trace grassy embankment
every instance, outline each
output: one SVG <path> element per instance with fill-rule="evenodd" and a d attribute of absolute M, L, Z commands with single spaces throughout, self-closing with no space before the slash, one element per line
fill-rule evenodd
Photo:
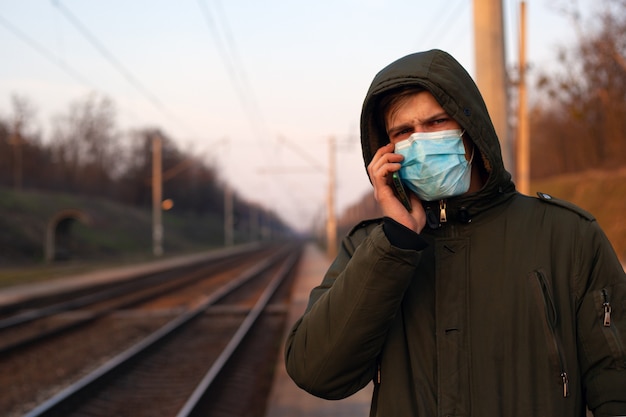
<path fill-rule="evenodd" d="M 0 287 L 77 273 L 104 266 L 114 266 L 152 259 L 152 224 L 151 211 L 124 206 L 102 199 L 62 194 L 28 191 L 17 192 L 0 188 Z M 221 246 L 224 241 L 222 217 L 202 217 L 186 214 L 178 214 L 174 210 L 163 213 L 165 256 L 192 252 Z M 88 225 L 77 221 L 71 224 L 71 239 L 67 244 L 68 260 L 48 265 L 44 262 L 44 242 L 47 223 L 55 213 L 68 209 L 78 209 L 89 217 Z"/>

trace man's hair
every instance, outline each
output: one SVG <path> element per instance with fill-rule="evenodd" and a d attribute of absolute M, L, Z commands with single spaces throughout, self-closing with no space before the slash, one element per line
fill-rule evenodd
<path fill-rule="evenodd" d="M 421 92 L 426 91 L 424 88 L 417 86 L 411 86 L 407 87 L 402 87 L 391 91 L 384 95 L 379 99 L 375 108 L 374 117 L 376 118 L 375 122 L 380 130 L 381 133 L 387 133 L 386 124 L 386 118 L 389 112 L 396 107 L 400 103 L 404 101 L 411 96 Z"/>

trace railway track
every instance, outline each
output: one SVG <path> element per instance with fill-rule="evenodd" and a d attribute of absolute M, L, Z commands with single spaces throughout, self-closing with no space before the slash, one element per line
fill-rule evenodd
<path fill-rule="evenodd" d="M 8 347 L 0 357 L 0 382 L 9 388 L 0 400 L 0 414 L 8 416 L 125 416 L 262 415 L 279 344 L 285 325 L 285 303 L 289 296 L 290 280 L 301 249 L 292 246 L 232 258 L 209 271 L 207 266 L 186 271 L 176 279 L 172 278 L 136 291 L 132 297 L 128 294 L 66 310 L 37 319 L 2 328 L 0 335 L 20 327 L 30 328 L 31 336 L 23 338 L 20 347 Z M 57 323 L 48 325 L 56 331 L 42 332 L 43 338 L 38 340 L 33 329 L 39 320 Z"/>

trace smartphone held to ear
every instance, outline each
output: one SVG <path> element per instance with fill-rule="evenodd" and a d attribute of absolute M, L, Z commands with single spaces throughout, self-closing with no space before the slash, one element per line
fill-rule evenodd
<path fill-rule="evenodd" d="M 392 174 L 392 180 L 395 192 L 398 198 L 409 212 L 412 212 L 412 207 L 401 180 L 397 171 Z"/>

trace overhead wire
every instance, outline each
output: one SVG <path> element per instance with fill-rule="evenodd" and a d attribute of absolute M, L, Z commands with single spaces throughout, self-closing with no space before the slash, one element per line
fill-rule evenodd
<path fill-rule="evenodd" d="M 422 37 L 417 39 L 421 46 L 427 48 L 436 41 L 440 39 L 439 32 L 447 27 L 453 17 L 458 17 L 460 6 L 461 6 L 471 0 L 457 0 L 457 3 L 451 8 L 449 2 L 441 2 L 442 8 L 442 12 L 437 14 L 437 16 L 444 14 L 442 18 L 438 20 L 438 24 L 431 30 L 431 26 L 425 25 Z"/>
<path fill-rule="evenodd" d="M 219 1 L 215 0 L 213 4 L 217 3 L 216 11 L 219 15 L 217 19 L 204 0 L 196 0 L 217 48 L 219 54 L 246 116 L 254 134 L 258 140 L 258 144 L 266 157 L 266 161 L 270 161 L 269 148 L 262 142 L 267 140 L 268 135 L 267 127 L 263 118 L 262 113 L 248 79 L 244 63 L 238 53 L 238 49 L 228 23 L 227 19 Z M 274 194 L 273 198 L 267 200 L 273 202 L 280 201 L 284 203 L 285 189 L 292 187 L 284 181 L 269 181 L 271 190 Z M 294 189 L 287 193 L 292 197 L 287 199 L 286 204 L 292 205 L 294 209 L 298 210 L 293 199 Z"/>
<path fill-rule="evenodd" d="M 452 39 L 458 39 L 458 35 L 459 31 L 467 30 L 467 28 L 460 24 L 457 24 L 461 18 L 465 16 L 463 12 L 465 11 L 465 7 L 469 6 L 469 0 L 465 0 L 458 3 L 457 2 L 457 6 L 462 6 L 455 9 L 454 17 L 453 20 L 450 20 L 450 26 L 452 26 L 452 29 L 447 31 L 437 39 L 441 42 L 447 39 L 450 35 L 454 34 L 456 36 Z"/>
<path fill-rule="evenodd" d="M 0 16 L 0 24 L 47 60 L 62 70 L 73 79 L 81 84 L 84 84 L 94 89 L 94 84 L 81 75 L 78 71 L 70 66 L 61 59 L 47 49 L 18 28 L 2 16 Z"/>
<path fill-rule="evenodd" d="M 235 68 L 239 69 L 238 73 L 241 79 L 243 91 L 248 99 L 252 114 L 264 130 L 267 128 L 263 116 L 262 110 L 258 103 L 247 73 L 246 67 L 241 57 L 234 37 L 230 28 L 227 17 L 222 7 L 222 3 L 218 0 L 213 1 L 217 5 L 216 9 L 219 15 L 219 20 L 222 24 L 225 35 L 226 43 L 232 55 L 235 64 Z"/>
<path fill-rule="evenodd" d="M 250 125 L 253 131 L 260 140 L 263 136 L 267 135 L 267 127 L 263 119 L 261 110 L 259 106 L 248 78 L 244 63 L 240 57 L 237 46 L 229 26 L 228 21 L 222 9 L 219 1 L 214 2 L 218 5 L 215 9 L 219 15 L 219 18 L 215 18 L 213 13 L 207 4 L 204 0 L 197 0 L 200 9 L 217 48 L 220 58 L 223 63 Z"/>
<path fill-rule="evenodd" d="M 126 80 L 134 88 L 151 103 L 162 113 L 177 123 L 188 131 L 190 130 L 163 104 L 159 98 L 146 87 L 123 65 L 121 61 L 92 34 L 88 29 L 67 7 L 62 4 L 60 0 L 51 0 L 52 3 L 61 13 L 89 42 Z"/>
<path fill-rule="evenodd" d="M 169 117 L 179 122 L 176 118 L 150 90 L 142 84 L 104 44 L 98 40 L 74 14 L 58 0 L 51 0 L 52 3 L 61 13 L 98 51 L 113 67 L 122 74 L 127 81 L 158 109 Z M 241 60 L 237 55 L 234 39 L 230 31 L 227 28 L 226 46 L 223 52 L 224 62 L 229 71 L 244 106 L 252 127 L 258 133 L 260 125 L 264 125 L 261 115 L 260 109 L 254 100 L 245 97 L 254 97 Z M 10 32 L 48 61 L 59 68 L 77 82 L 95 90 L 101 89 L 86 78 L 76 69 L 70 65 L 63 59 L 46 48 L 9 21 L 0 14 L 0 25 Z M 267 147 L 262 147 L 263 151 L 267 151 Z M 231 50 L 232 54 L 227 53 L 227 49 Z M 227 57 L 232 56 L 232 61 Z M 211 14 L 207 14 L 209 19 Z M 241 70 L 237 71 L 238 66 Z"/>
<path fill-rule="evenodd" d="M 251 84 L 247 75 L 246 67 L 243 62 L 240 55 L 226 15 L 219 0 L 212 0 L 219 18 L 214 19 L 204 0 L 198 0 L 212 32 L 218 45 L 220 54 L 226 66 L 231 79 L 250 118 L 250 122 L 255 132 L 263 132 L 257 137 L 262 138 L 267 135 L 267 126 L 263 116 L 262 110 L 257 101 Z M 283 138 L 279 138 L 280 143 L 286 144 L 306 161 L 314 168 L 319 169 L 321 166 L 303 151 L 292 143 Z M 222 43 L 217 21 L 224 34 Z"/>

